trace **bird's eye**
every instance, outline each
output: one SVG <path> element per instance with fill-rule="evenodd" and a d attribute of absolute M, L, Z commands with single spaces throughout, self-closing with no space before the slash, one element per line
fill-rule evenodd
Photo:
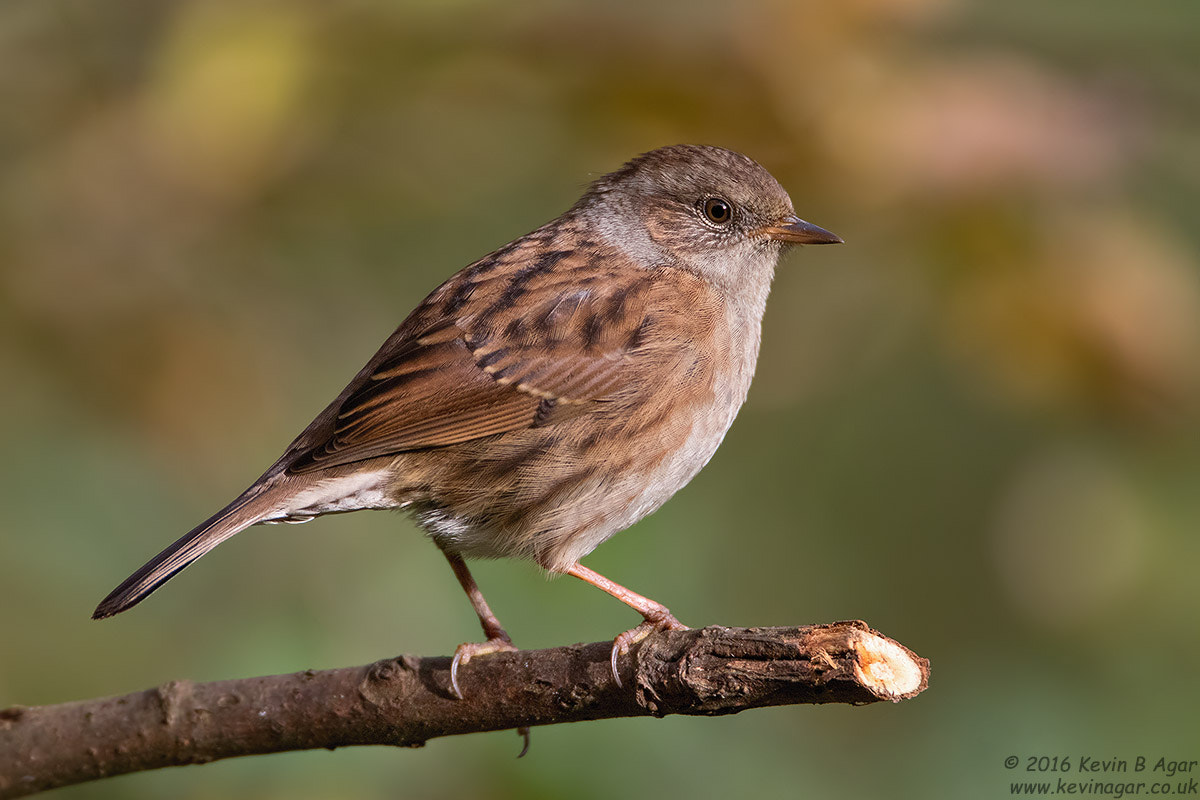
<path fill-rule="evenodd" d="M 730 202 L 718 197 L 711 197 L 704 201 L 703 206 L 703 211 L 707 219 L 713 223 L 723 225 L 729 222 L 732 216 L 732 208 Z"/>

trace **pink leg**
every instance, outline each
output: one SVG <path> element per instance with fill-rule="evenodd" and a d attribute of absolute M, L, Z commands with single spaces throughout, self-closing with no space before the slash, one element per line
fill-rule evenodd
<path fill-rule="evenodd" d="M 687 626 L 679 622 L 666 607 L 659 603 L 635 593 L 577 562 L 566 570 L 566 574 L 576 577 L 606 592 L 625 603 L 643 615 L 645 622 L 619 635 L 615 638 L 611 655 L 611 670 L 618 687 L 622 687 L 617 665 L 618 657 L 627 653 L 630 646 L 656 631 L 663 630 L 687 630 Z"/>
<path fill-rule="evenodd" d="M 461 644 L 457 647 L 451 663 L 450 676 L 452 690 L 459 699 L 464 698 L 458 680 L 459 668 L 469 662 L 473 656 L 483 655 L 503 651 L 516 651 L 515 647 L 490 608 L 460 555 L 444 552 L 446 557 L 454 573 L 467 595 L 479 619 L 486 638 L 485 642 L 470 642 Z"/>
<path fill-rule="evenodd" d="M 474 656 L 504 651 L 513 651 L 517 649 L 484 598 L 465 562 L 461 556 L 443 551 L 455 575 L 466 594 L 479 619 L 486 638 L 485 642 L 462 643 L 458 646 L 452 659 L 450 673 L 451 687 L 455 695 L 461 700 L 463 696 L 458 680 L 458 669 Z M 522 727 L 517 729 L 524 742 L 519 758 L 525 755 L 529 748 L 530 738 L 529 728 Z"/>
<path fill-rule="evenodd" d="M 511 640 L 492 611 L 482 594 L 462 557 L 456 554 L 443 552 L 460 584 L 466 593 L 480 621 L 485 636 L 489 641 L 498 640 L 511 644 Z"/>

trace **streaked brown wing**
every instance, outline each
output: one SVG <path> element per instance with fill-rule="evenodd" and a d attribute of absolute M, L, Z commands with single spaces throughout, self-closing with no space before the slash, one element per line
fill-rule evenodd
<path fill-rule="evenodd" d="M 522 287 L 519 316 L 501 302 L 460 304 L 452 321 L 443 319 L 414 336 L 389 343 L 392 352 L 378 354 L 374 368 L 339 405 L 331 436 L 295 459 L 287 469 L 294 474 L 412 450 L 444 446 L 547 423 L 564 416 L 550 411 L 570 403 L 577 414 L 584 406 L 619 394 L 629 381 L 631 360 L 636 357 L 647 323 L 647 301 L 652 278 L 645 270 L 631 269 L 623 280 L 609 279 L 602 288 L 583 287 L 570 280 L 570 273 Z M 430 303 L 447 293 L 432 295 Z"/>

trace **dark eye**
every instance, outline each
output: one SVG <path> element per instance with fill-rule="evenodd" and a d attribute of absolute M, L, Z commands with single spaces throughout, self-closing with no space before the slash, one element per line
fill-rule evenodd
<path fill-rule="evenodd" d="M 732 208 L 729 202 L 719 197 L 712 197 L 704 201 L 703 206 L 703 211 L 708 220 L 719 225 L 724 225 L 730 221 L 732 214 Z"/>

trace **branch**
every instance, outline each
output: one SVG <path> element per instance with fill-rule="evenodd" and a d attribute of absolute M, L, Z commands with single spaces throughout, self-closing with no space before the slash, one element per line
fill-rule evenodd
<path fill-rule="evenodd" d="M 449 658 L 403 656 L 364 666 L 197 684 L 182 680 L 125 696 L 38 707 L 0 709 L 0 798 L 11 798 L 107 776 L 253 754 L 371 744 L 417 747 L 440 736 L 615 717 L 728 714 L 755 707 L 801 703 L 863 703 L 911 698 L 927 687 L 928 662 L 857 621 L 792 628 L 710 628 L 656 633 L 644 639 L 621 664 L 624 689 L 618 688 L 609 669 L 610 642 L 542 650 L 493 654 L 473 660 L 460 672 L 465 700 L 456 700 L 448 689 Z"/>

